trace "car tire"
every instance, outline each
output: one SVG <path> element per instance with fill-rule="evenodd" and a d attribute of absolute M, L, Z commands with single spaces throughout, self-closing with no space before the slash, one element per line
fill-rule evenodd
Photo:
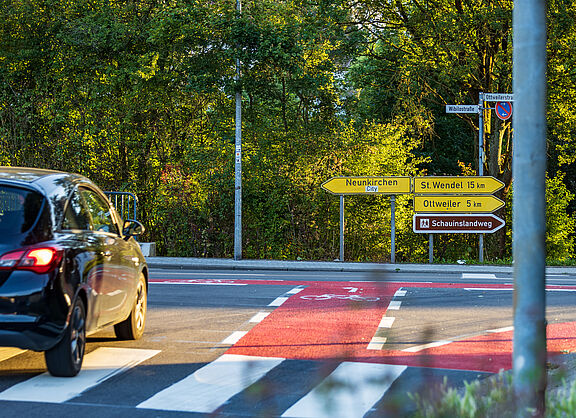
<path fill-rule="evenodd" d="M 140 273 L 135 300 L 129 317 L 125 320 L 113 326 L 118 339 L 125 340 L 136 340 L 142 337 L 145 328 L 147 305 L 147 289 L 146 280 L 144 274 Z"/>
<path fill-rule="evenodd" d="M 48 371 L 51 375 L 61 377 L 72 377 L 77 375 L 81 369 L 85 351 L 86 339 L 86 311 L 82 299 L 77 298 L 72 309 L 70 320 L 63 337 L 52 349 L 45 351 L 45 359 Z"/>

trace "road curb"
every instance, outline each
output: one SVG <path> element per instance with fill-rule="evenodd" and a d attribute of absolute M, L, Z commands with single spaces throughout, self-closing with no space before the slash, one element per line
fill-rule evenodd
<path fill-rule="evenodd" d="M 313 271 L 358 272 L 362 271 L 369 272 L 373 271 L 386 272 L 414 273 L 418 272 L 459 273 L 502 273 L 513 274 L 513 266 L 485 265 L 424 264 L 400 264 L 378 263 L 361 263 L 317 261 L 254 260 L 241 260 L 210 258 L 164 257 L 146 257 L 148 265 L 153 268 L 204 270 L 230 270 Z M 546 268 L 548 274 L 576 274 L 576 267 L 564 267 L 550 266 Z"/>

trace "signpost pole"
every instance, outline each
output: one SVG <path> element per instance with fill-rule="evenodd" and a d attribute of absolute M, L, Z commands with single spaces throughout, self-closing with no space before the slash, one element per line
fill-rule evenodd
<path fill-rule="evenodd" d="M 395 262 L 395 197 L 393 194 L 390 198 L 391 208 L 391 263 L 394 264 Z"/>
<path fill-rule="evenodd" d="M 340 195 L 340 246 L 339 261 L 343 262 L 344 260 L 344 195 Z"/>
<path fill-rule="evenodd" d="M 478 162 L 479 166 L 478 173 L 479 176 L 483 176 L 484 168 L 483 170 L 484 148 L 484 93 L 480 91 L 479 96 L 479 145 Z M 484 252 L 484 238 L 483 234 L 479 234 L 479 262 L 483 264 L 484 258 L 483 254 Z"/>
<path fill-rule="evenodd" d="M 433 234 L 429 234 L 429 263 L 432 264 L 433 262 Z"/>
<path fill-rule="evenodd" d="M 521 0 L 513 5 L 513 43 L 514 139 L 513 171 L 514 177 L 513 212 L 514 306 L 513 368 L 513 383 L 516 402 L 516 417 L 545 416 L 546 362 L 547 358 L 546 337 L 546 293 L 545 286 L 546 250 L 545 241 L 546 231 L 545 214 L 546 133 L 547 129 L 546 110 L 546 2 L 542 0 Z"/>
<path fill-rule="evenodd" d="M 234 260 L 242 260 L 242 167 L 241 132 L 241 97 L 242 93 L 240 85 L 241 73 L 240 59 L 236 58 L 236 64 L 235 87 L 236 91 L 235 96 L 236 105 L 235 112 L 235 205 L 234 228 Z M 236 0 L 236 11 L 241 14 L 241 0 Z"/>

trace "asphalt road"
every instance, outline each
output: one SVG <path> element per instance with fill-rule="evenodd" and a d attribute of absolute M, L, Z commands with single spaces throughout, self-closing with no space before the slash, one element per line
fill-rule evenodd
<path fill-rule="evenodd" d="M 500 368 L 510 368 L 512 313 L 512 279 L 509 273 L 444 273 L 192 270 L 152 269 L 147 330 L 141 341 L 117 342 L 111 329 L 90 336 L 83 370 L 76 379 L 58 379 L 46 375 L 43 354 L 0 348 L 0 406 L 4 416 L 59 416 L 110 417 L 119 416 L 154 417 L 219 415 L 224 416 L 334 416 L 336 411 L 348 416 L 406 415 L 416 406 L 407 397 L 407 392 L 420 392 L 447 378 L 449 383 L 459 388 L 465 380 L 488 377 Z M 547 294 L 550 349 L 574 348 L 576 310 L 573 303 L 576 276 L 569 274 L 551 274 L 546 278 L 550 289 Z"/>

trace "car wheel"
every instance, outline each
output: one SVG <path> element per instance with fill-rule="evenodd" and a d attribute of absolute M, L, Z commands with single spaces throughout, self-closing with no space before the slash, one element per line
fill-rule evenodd
<path fill-rule="evenodd" d="M 117 338 L 124 340 L 134 340 L 139 339 L 143 335 L 146 321 L 147 301 L 147 290 L 146 281 L 143 273 L 141 273 L 139 279 L 136 296 L 132 310 L 129 317 L 125 320 L 115 325 L 114 328 Z"/>
<path fill-rule="evenodd" d="M 50 350 L 45 351 L 45 360 L 49 373 L 54 376 L 65 377 L 72 377 L 77 375 L 81 368 L 85 351 L 86 337 L 86 313 L 83 301 L 79 298 L 77 298 L 73 307 L 69 324 L 60 342 Z"/>

